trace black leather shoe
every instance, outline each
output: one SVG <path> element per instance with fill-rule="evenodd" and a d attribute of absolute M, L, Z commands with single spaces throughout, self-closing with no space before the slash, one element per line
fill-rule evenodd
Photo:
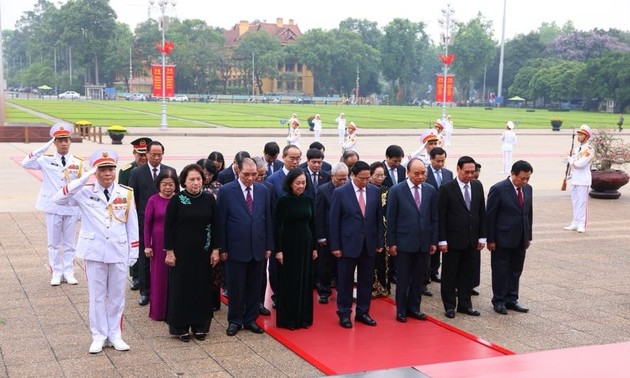
<path fill-rule="evenodd" d="M 441 283 L 441 279 L 439 275 L 437 274 L 432 274 L 431 277 L 431 281 Z"/>
<path fill-rule="evenodd" d="M 455 311 L 453 310 L 447 310 L 446 309 L 445 314 L 446 317 L 451 319 L 455 317 Z"/>
<path fill-rule="evenodd" d="M 398 313 L 396 316 L 396 321 L 403 323 L 407 322 L 407 317 L 403 314 Z"/>
<path fill-rule="evenodd" d="M 432 295 L 433 297 L 433 293 L 427 289 L 425 287 L 422 291 L 422 295 L 431 297 Z"/>
<path fill-rule="evenodd" d="M 260 334 L 264 333 L 264 330 L 254 322 L 247 325 L 245 325 L 244 328 L 256 334 Z"/>
<path fill-rule="evenodd" d="M 185 333 L 178 336 L 179 340 L 181 340 L 183 342 L 189 342 L 191 338 L 189 333 Z"/>
<path fill-rule="evenodd" d="M 131 288 L 129 288 L 133 291 L 135 291 L 139 290 L 140 286 L 140 282 L 139 279 L 135 278 L 133 280 L 132 278 Z"/>
<path fill-rule="evenodd" d="M 352 324 L 349 317 L 347 316 L 343 317 L 341 317 L 339 321 L 340 326 L 347 329 L 352 328 Z"/>
<path fill-rule="evenodd" d="M 355 317 L 355 321 L 358 322 L 371 326 L 376 326 L 377 324 L 375 320 L 371 318 L 368 314 L 357 314 Z"/>
<path fill-rule="evenodd" d="M 494 307 L 494 311 L 498 313 L 503 315 L 507 315 L 508 312 L 507 311 L 506 307 L 503 305 L 495 305 Z"/>
<path fill-rule="evenodd" d="M 407 314 L 407 316 L 411 317 L 418 320 L 425 321 L 427 320 L 427 318 L 426 314 L 422 313 L 418 311 L 419 312 L 412 311 L 414 312 L 410 311 Z"/>
<path fill-rule="evenodd" d="M 516 311 L 522 313 L 526 313 L 530 310 L 529 309 L 521 306 L 517 303 L 507 303 L 505 306 L 506 309 L 508 309 Z"/>
<path fill-rule="evenodd" d="M 263 306 L 265 305 L 261 304 L 259 306 L 259 314 L 262 315 L 267 316 L 271 315 L 271 311 L 265 307 Z"/>
<path fill-rule="evenodd" d="M 459 308 L 458 307 L 457 312 L 466 314 L 472 316 L 480 316 L 480 312 L 471 308 Z"/>
<path fill-rule="evenodd" d="M 329 298 L 327 297 L 322 296 L 320 297 L 319 298 L 319 303 L 322 304 L 328 304 L 329 302 Z"/>
<path fill-rule="evenodd" d="M 139 299 L 138 304 L 141 306 L 147 306 L 145 305 L 149 304 L 149 296 L 147 295 L 141 295 Z"/>
<path fill-rule="evenodd" d="M 196 340 L 202 341 L 206 339 L 207 334 L 202 332 L 198 332 L 193 334 Z"/>
<path fill-rule="evenodd" d="M 475 296 L 479 296 L 480 294 L 477 290 L 473 289 L 471 291 L 471 295 Z"/>
<path fill-rule="evenodd" d="M 230 323 L 226 331 L 227 336 L 235 336 L 238 332 L 241 327 L 238 325 L 234 323 Z"/>

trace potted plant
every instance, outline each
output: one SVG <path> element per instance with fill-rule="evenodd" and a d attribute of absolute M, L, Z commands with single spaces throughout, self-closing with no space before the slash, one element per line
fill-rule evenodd
<path fill-rule="evenodd" d="M 563 121 L 561 118 L 557 117 L 553 117 L 550 122 L 552 127 L 552 131 L 559 131 Z"/>
<path fill-rule="evenodd" d="M 107 130 L 108 134 L 112 140 L 112 144 L 122 144 L 122 140 L 127 132 L 126 128 L 120 125 L 113 125 L 107 128 Z"/>
<path fill-rule="evenodd" d="M 589 194 L 592 198 L 609 199 L 618 199 L 621 195 L 618 189 L 629 182 L 630 178 L 628 174 L 622 169 L 613 168 L 630 162 L 630 144 L 624 143 L 622 138 L 610 131 L 605 129 L 599 129 L 597 134 L 590 141 L 595 153 L 592 163 L 592 179 L 591 190 Z"/>

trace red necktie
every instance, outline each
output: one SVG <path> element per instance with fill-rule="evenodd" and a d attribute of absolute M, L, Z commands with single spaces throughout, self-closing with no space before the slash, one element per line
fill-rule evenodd
<path fill-rule="evenodd" d="M 251 187 L 247 187 L 246 190 L 247 192 L 246 197 L 246 201 L 247 209 L 250 215 L 254 214 L 253 213 L 253 199 L 251 195 Z"/>
<path fill-rule="evenodd" d="M 522 190 L 519 186 L 517 189 L 517 195 L 520 208 L 523 209 L 524 205 L 524 202 Z"/>
<path fill-rule="evenodd" d="M 365 210 L 366 206 L 365 202 L 365 198 L 363 194 L 364 189 L 360 188 L 362 189 L 359 189 L 359 206 L 363 216 L 365 216 Z"/>

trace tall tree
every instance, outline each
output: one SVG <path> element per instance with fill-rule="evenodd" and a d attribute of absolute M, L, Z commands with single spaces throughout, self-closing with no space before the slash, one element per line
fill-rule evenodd
<path fill-rule="evenodd" d="M 252 69 L 253 71 L 253 78 L 259 94 L 263 94 L 262 85 L 263 78 L 274 79 L 278 73 L 278 64 L 283 60 L 284 56 L 280 42 L 277 38 L 270 36 L 266 31 L 249 31 L 243 35 L 239 44 L 233 51 L 233 56 L 239 63 L 240 72 L 243 74 L 243 81 L 246 85 L 252 82 Z"/>
<path fill-rule="evenodd" d="M 379 28 L 376 22 L 363 19 L 348 18 L 341 21 L 338 30 L 345 30 L 358 33 L 361 37 L 362 41 L 372 47 L 378 49 L 383 34 Z"/>

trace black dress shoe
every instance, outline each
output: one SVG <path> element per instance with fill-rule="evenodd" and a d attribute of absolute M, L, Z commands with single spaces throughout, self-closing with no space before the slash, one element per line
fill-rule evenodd
<path fill-rule="evenodd" d="M 432 274 L 431 277 L 431 281 L 441 283 L 441 279 L 439 275 L 437 274 Z"/>
<path fill-rule="evenodd" d="M 261 304 L 259 306 L 259 314 L 262 315 L 267 316 L 271 315 L 271 311 L 265 307 L 263 306 L 265 305 Z"/>
<path fill-rule="evenodd" d="M 446 310 L 445 315 L 446 317 L 451 319 L 455 317 L 455 311 L 451 309 L 452 310 Z"/>
<path fill-rule="evenodd" d="M 264 330 L 254 322 L 244 326 L 244 328 L 256 334 L 260 334 L 264 333 Z"/>
<path fill-rule="evenodd" d="M 407 322 L 407 319 L 406 315 L 398 313 L 396 316 L 396 321 L 403 323 Z"/>
<path fill-rule="evenodd" d="M 473 289 L 471 291 L 471 295 L 475 296 L 479 296 L 480 294 L 477 290 Z"/>
<path fill-rule="evenodd" d="M 505 305 L 495 305 L 494 307 L 494 311 L 498 313 L 503 315 L 507 315 L 507 313 L 508 313 L 506 308 Z"/>
<path fill-rule="evenodd" d="M 191 338 L 189 333 L 185 333 L 178 336 L 179 340 L 181 340 L 183 342 L 189 342 Z"/>
<path fill-rule="evenodd" d="M 480 316 L 480 312 L 471 308 L 459 308 L 458 307 L 457 312 L 466 314 L 472 316 Z"/>
<path fill-rule="evenodd" d="M 139 279 L 135 278 L 133 279 L 132 280 L 131 289 L 132 291 L 136 291 L 139 290 L 140 287 L 140 283 Z"/>
<path fill-rule="evenodd" d="M 329 298 L 327 297 L 322 296 L 320 297 L 319 298 L 319 303 L 322 304 L 328 304 L 329 302 Z"/>
<path fill-rule="evenodd" d="M 508 309 L 516 311 L 522 313 L 526 313 L 530 310 L 529 309 L 521 306 L 517 303 L 507 303 L 505 306 L 506 309 Z"/>
<path fill-rule="evenodd" d="M 240 330 L 241 326 L 234 323 L 230 323 L 226 331 L 227 336 L 235 336 L 238 332 Z"/>
<path fill-rule="evenodd" d="M 427 315 L 419 311 L 417 312 L 413 311 L 409 311 L 407 314 L 407 316 L 411 317 L 418 320 L 425 321 L 427 320 Z"/>
<path fill-rule="evenodd" d="M 345 317 L 341 317 L 339 321 L 340 326 L 347 329 L 352 328 L 352 324 L 349 317 L 347 316 Z"/>
<path fill-rule="evenodd" d="M 196 340 L 202 341 L 206 339 L 207 334 L 202 332 L 198 332 L 193 334 Z"/>
<path fill-rule="evenodd" d="M 377 324 L 375 320 L 371 318 L 368 314 L 357 314 L 355 317 L 355 321 L 358 322 L 371 326 L 376 326 Z"/>
<path fill-rule="evenodd" d="M 141 306 L 147 306 L 145 305 L 149 304 L 149 295 L 141 295 L 139 299 L 138 304 Z"/>
<path fill-rule="evenodd" d="M 433 293 L 427 289 L 425 287 L 422 291 L 422 295 L 427 296 L 433 296 Z"/>

